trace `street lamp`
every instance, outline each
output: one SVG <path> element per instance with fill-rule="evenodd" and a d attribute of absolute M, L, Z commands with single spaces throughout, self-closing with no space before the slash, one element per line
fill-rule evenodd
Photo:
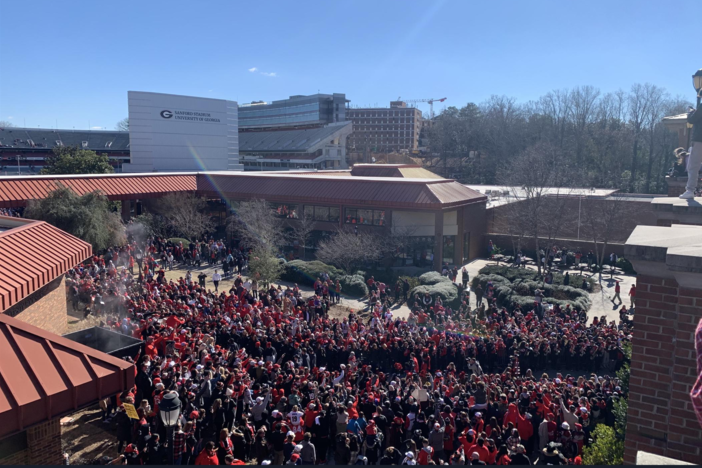
<path fill-rule="evenodd" d="M 695 89 L 697 92 L 697 103 L 699 107 L 702 91 L 702 69 L 699 69 L 693 76 L 693 85 Z"/>
<path fill-rule="evenodd" d="M 168 454 L 169 460 L 169 464 L 173 464 L 174 460 L 173 433 L 173 429 L 177 423 L 180 415 L 181 403 L 176 392 L 168 392 L 162 399 L 159 405 L 159 411 L 160 417 L 167 430 L 167 438 L 169 446 L 169 450 Z"/>

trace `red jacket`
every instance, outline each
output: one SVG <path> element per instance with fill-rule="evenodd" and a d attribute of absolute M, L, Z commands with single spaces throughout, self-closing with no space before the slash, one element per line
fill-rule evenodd
<path fill-rule="evenodd" d="M 197 457 L 194 465 L 219 465 L 219 461 L 216 453 L 210 456 L 207 451 L 207 449 L 203 449 Z"/>

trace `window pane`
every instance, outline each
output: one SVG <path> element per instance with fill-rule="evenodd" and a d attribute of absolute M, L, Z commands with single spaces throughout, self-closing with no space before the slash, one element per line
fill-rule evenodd
<path fill-rule="evenodd" d="M 385 211 L 374 210 L 374 213 L 373 224 L 379 226 L 384 226 L 385 224 Z"/>
<path fill-rule="evenodd" d="M 314 216 L 315 220 L 320 221 L 327 221 L 329 217 L 329 208 L 327 207 L 315 206 L 315 214 Z"/>
<path fill-rule="evenodd" d="M 281 204 L 272 204 L 271 206 L 277 216 L 283 218 L 298 219 L 297 210 L 297 205 Z"/>
<path fill-rule="evenodd" d="M 338 222 L 339 220 L 339 208 L 332 207 L 330 208 L 329 209 L 329 221 L 334 222 Z"/>
<path fill-rule="evenodd" d="M 305 205 L 304 208 L 304 214 L 307 218 L 308 217 L 314 218 L 314 206 L 310 205 Z"/>
<path fill-rule="evenodd" d="M 358 223 L 358 210 L 354 209 L 348 209 L 347 207 L 346 212 L 346 223 L 354 223 L 352 224 Z"/>
<path fill-rule="evenodd" d="M 358 215 L 359 221 L 358 219 L 359 224 L 372 224 L 373 220 L 373 210 L 358 210 Z"/>

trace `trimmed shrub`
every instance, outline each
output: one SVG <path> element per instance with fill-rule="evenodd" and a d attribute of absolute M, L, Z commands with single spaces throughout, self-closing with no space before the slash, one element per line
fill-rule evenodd
<path fill-rule="evenodd" d="M 417 294 L 423 295 L 428 292 L 433 297 L 440 296 L 445 307 L 457 308 L 459 305 L 458 289 L 453 283 L 449 281 L 428 285 L 420 285 L 411 290 L 410 294 L 412 298 Z"/>
<path fill-rule="evenodd" d="M 419 283 L 422 285 L 434 285 L 439 283 L 446 282 L 451 283 L 450 279 L 444 276 L 437 272 L 432 271 L 422 274 L 419 278 Z"/>
<path fill-rule="evenodd" d="M 620 269 L 625 273 L 623 274 L 636 274 L 636 271 L 635 271 L 631 262 L 624 258 L 619 258 L 616 263 L 616 267 Z"/>
<path fill-rule="evenodd" d="M 182 238 L 169 238 L 171 239 L 167 239 L 176 245 L 180 242 L 182 242 L 184 248 L 188 248 L 190 242 L 188 239 Z"/>
<path fill-rule="evenodd" d="M 360 297 L 368 295 L 368 289 L 363 276 L 357 275 L 345 275 L 343 271 L 319 261 L 311 261 L 307 262 L 300 260 L 294 260 L 284 263 L 284 270 L 281 279 L 286 281 L 309 286 L 313 286 L 315 281 L 325 272 L 329 274 L 330 278 L 335 281 L 338 279 L 342 287 L 342 294 L 352 296 L 358 296 Z"/>
<path fill-rule="evenodd" d="M 286 281 L 312 286 L 316 280 L 324 272 L 328 273 L 331 279 L 335 279 L 340 278 L 345 275 L 343 271 L 319 261 L 311 261 L 307 262 L 300 260 L 294 260 L 286 263 L 284 271 L 280 278 Z"/>
<path fill-rule="evenodd" d="M 534 306 L 534 294 L 537 288 L 542 290 L 548 303 L 565 307 L 569 304 L 574 308 L 587 311 L 592 306 L 588 292 L 575 287 L 562 285 L 562 275 L 558 274 L 561 284 L 546 284 L 540 281 L 537 273 L 532 270 L 520 270 L 512 268 L 489 266 L 480 270 L 480 274 L 474 277 L 471 283 L 474 290 L 479 283 L 485 292 L 487 289 L 487 283 L 491 281 L 494 287 L 494 295 L 499 306 L 503 306 L 512 309 L 517 302 L 523 310 L 531 310 Z M 571 278 L 581 284 L 582 280 L 580 276 L 574 274 Z M 505 276 L 498 274 L 503 268 Z M 554 274 L 554 283 L 556 279 L 556 274 Z"/>
<path fill-rule="evenodd" d="M 368 288 L 365 282 L 363 277 L 358 275 L 346 275 L 338 278 L 341 284 L 342 288 L 342 294 L 352 296 L 367 296 L 369 292 Z"/>

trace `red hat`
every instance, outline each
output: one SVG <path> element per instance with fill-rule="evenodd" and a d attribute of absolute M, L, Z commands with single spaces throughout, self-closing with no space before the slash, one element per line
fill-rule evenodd
<path fill-rule="evenodd" d="M 161 379 L 158 377 L 157 377 L 153 379 L 153 383 L 154 385 L 160 383 L 162 383 Z"/>
<path fill-rule="evenodd" d="M 133 453 L 136 455 L 140 454 L 139 453 L 137 446 L 134 444 L 129 444 L 125 449 L 125 453 Z"/>
<path fill-rule="evenodd" d="M 300 455 L 296 453 L 293 453 L 290 458 L 291 461 L 296 462 L 300 457 Z"/>
<path fill-rule="evenodd" d="M 199 412 L 197 410 L 193 410 L 190 414 L 190 419 L 195 419 L 199 418 Z"/>

